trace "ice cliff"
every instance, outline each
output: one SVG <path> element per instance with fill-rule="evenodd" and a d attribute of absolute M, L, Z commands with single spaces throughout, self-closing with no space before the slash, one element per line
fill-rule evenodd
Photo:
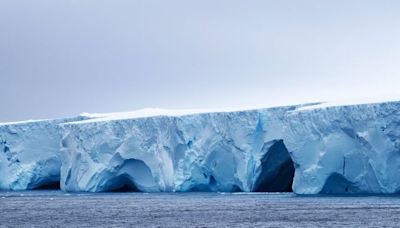
<path fill-rule="evenodd" d="M 81 117 L 52 120 L 31 121 L 11 123 L 4 123 L 0 124 L 0 189 L 7 190 L 19 190 L 34 189 L 44 187 L 55 187 L 59 185 L 61 161 L 60 158 L 60 144 L 62 133 L 59 124 L 69 121 L 76 121 L 86 119 L 88 117 L 80 116 Z"/>
<path fill-rule="evenodd" d="M 148 111 L 102 115 L 87 115 L 85 119 L 75 119 L 0 125 L 0 148 L 3 152 L 0 156 L 0 189 L 31 189 L 60 180 L 61 188 L 66 191 L 115 191 L 124 190 L 149 192 L 172 191 L 270 191 L 293 191 L 299 194 L 336 193 L 373 194 L 385 194 L 398 193 L 400 189 L 400 116 L 400 102 L 385 102 L 372 104 L 342 105 L 315 104 L 239 111 L 208 112 L 200 111 Z"/>
<path fill-rule="evenodd" d="M 283 129 L 282 133 L 272 136 L 283 139 L 292 156 L 296 169 L 293 188 L 296 193 L 303 194 L 328 193 L 350 193 L 383 194 L 398 193 L 400 189 L 400 102 L 387 102 L 387 103 L 355 105 L 332 107 L 311 107 L 288 113 L 282 122 L 279 128 Z"/>
<path fill-rule="evenodd" d="M 68 191 L 108 191 L 123 188 L 131 188 L 147 192 L 170 191 L 250 191 L 268 189 L 284 190 L 290 183 L 274 183 L 270 181 L 278 176 L 282 165 L 291 164 L 291 160 L 280 139 L 267 140 L 267 125 L 268 115 L 282 116 L 293 107 L 236 112 L 206 113 L 177 116 L 161 116 L 103 121 L 99 119 L 95 121 L 87 121 L 63 124 L 64 132 L 62 155 L 61 187 Z M 271 182 L 271 186 L 263 186 L 265 182 Z M 261 173 L 265 180 L 260 180 Z"/>

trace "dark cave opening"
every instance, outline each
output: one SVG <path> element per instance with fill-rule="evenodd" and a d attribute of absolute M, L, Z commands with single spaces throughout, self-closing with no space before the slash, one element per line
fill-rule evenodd
<path fill-rule="evenodd" d="M 110 173 L 110 175 L 105 177 L 104 181 L 102 181 L 102 185 L 99 189 L 104 192 L 136 192 L 151 191 L 155 191 L 155 184 L 154 178 L 150 169 L 144 161 L 136 159 L 125 159 L 123 163 L 114 168 L 116 173 Z"/>
<path fill-rule="evenodd" d="M 43 184 L 42 184 L 32 189 L 37 190 L 58 190 L 62 189 L 60 187 L 60 181 L 53 181 L 55 182 L 51 182 Z"/>
<path fill-rule="evenodd" d="M 261 159 L 261 172 L 253 188 L 253 192 L 293 192 L 292 188 L 294 176 L 295 171 L 294 164 L 290 156 L 289 152 L 284 144 L 283 140 L 275 140 L 272 146 L 268 145 L 264 145 L 263 150 L 266 150 L 263 157 Z"/>
<path fill-rule="evenodd" d="M 111 192 L 141 192 L 136 186 L 134 182 L 128 174 L 124 174 L 117 177 L 117 178 L 112 181 L 113 182 L 110 186 L 108 191 Z"/>
<path fill-rule="evenodd" d="M 110 192 L 141 192 L 136 186 L 128 184 L 124 184 L 123 186 L 110 190 Z"/>
<path fill-rule="evenodd" d="M 340 194 L 359 193 L 357 194 L 363 193 L 355 184 L 346 179 L 342 174 L 337 173 L 333 173 L 327 178 L 323 187 L 320 192 L 322 194 Z"/>

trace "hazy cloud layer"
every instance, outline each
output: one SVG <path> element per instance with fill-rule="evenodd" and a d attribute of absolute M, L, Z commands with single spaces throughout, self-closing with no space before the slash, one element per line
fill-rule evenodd
<path fill-rule="evenodd" d="M 230 0 L 176 1 L 129 0 L 123 1 L 79 0 L 40 0 L 36 1 L 2 0 L 0 4 L 0 74 L 1 96 L 0 121 L 69 116 L 84 112 L 107 112 L 124 111 L 148 107 L 175 108 L 210 108 L 246 106 L 277 105 L 315 101 L 382 96 L 400 97 L 400 63 L 400 1 L 322 1 L 318 0 L 300 1 L 234 1 Z"/>

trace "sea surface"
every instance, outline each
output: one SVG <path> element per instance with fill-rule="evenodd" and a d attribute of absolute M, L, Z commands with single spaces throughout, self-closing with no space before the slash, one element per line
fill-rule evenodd
<path fill-rule="evenodd" d="M 345 226 L 354 227 L 400 227 L 400 196 L 359 196 L 355 197 L 341 196 L 297 196 L 291 193 L 266 193 L 252 194 L 236 193 L 230 194 L 214 193 L 92 193 L 72 194 L 59 191 L 44 191 L 0 192 L 0 227 L 27 227 L 37 226 L 44 227 L 329 227 L 341 227 Z"/>

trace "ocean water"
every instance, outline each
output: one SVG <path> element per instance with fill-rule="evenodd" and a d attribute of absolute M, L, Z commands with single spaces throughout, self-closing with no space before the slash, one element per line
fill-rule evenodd
<path fill-rule="evenodd" d="M 0 192 L 0 227 L 23 227 L 28 226 L 61 227 L 325 227 L 329 226 L 338 227 L 400 227 L 400 196 L 359 196 L 355 197 L 341 196 L 297 196 L 291 193 L 269 193 L 249 194 L 239 193 L 235 194 L 211 193 L 111 193 L 92 193 L 72 194 L 59 191 L 44 191 Z"/>

